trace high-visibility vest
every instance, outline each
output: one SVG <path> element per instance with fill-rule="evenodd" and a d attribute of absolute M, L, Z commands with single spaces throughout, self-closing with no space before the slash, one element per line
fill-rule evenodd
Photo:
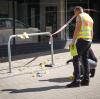
<path fill-rule="evenodd" d="M 92 39 L 91 32 L 93 28 L 93 19 L 86 13 L 82 13 L 79 15 L 81 18 L 82 24 L 81 29 L 79 33 L 77 38 L 79 39 L 80 38 L 91 40 Z"/>

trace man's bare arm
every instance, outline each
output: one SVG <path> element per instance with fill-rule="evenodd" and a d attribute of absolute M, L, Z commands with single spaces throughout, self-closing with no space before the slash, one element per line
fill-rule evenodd
<path fill-rule="evenodd" d="M 92 40 L 93 38 L 93 30 L 92 28 L 91 34 Z"/>
<path fill-rule="evenodd" d="M 72 43 L 75 43 L 77 39 L 78 33 L 80 32 L 82 24 L 80 16 L 79 19 L 76 23 L 75 29 L 73 37 L 73 39 Z"/>

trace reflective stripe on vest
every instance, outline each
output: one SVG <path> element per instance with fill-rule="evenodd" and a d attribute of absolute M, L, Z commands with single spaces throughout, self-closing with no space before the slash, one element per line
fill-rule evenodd
<path fill-rule="evenodd" d="M 91 17 L 87 14 L 85 13 L 84 13 L 80 14 L 80 15 L 82 23 L 81 30 L 78 36 L 78 38 L 81 38 L 92 39 L 91 34 L 91 32 L 93 28 L 93 21 Z"/>

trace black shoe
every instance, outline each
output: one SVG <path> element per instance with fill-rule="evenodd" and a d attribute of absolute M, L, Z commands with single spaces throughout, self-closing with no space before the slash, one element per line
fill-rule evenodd
<path fill-rule="evenodd" d="M 91 76 L 90 74 L 90 77 L 94 77 L 95 75 L 95 69 L 91 69 L 90 72 Z"/>
<path fill-rule="evenodd" d="M 66 88 L 71 88 L 76 87 L 80 87 L 80 81 L 73 81 L 73 82 L 67 85 L 66 84 Z"/>
<path fill-rule="evenodd" d="M 81 86 L 88 86 L 89 84 L 89 80 L 82 80 L 81 82 Z"/>

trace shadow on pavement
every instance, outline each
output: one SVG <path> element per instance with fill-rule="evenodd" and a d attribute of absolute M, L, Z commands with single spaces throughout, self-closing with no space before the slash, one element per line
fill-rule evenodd
<path fill-rule="evenodd" d="M 16 93 L 20 93 L 31 92 L 38 92 L 45 91 L 53 89 L 62 89 L 66 87 L 64 86 L 60 86 L 57 85 L 53 86 L 49 86 L 45 87 L 33 88 L 19 89 L 5 89 L 0 91 L 6 91 L 10 93 L 14 93 L 12 94 Z"/>
<path fill-rule="evenodd" d="M 65 78 L 56 78 L 44 80 L 40 80 L 38 81 L 43 81 L 56 82 L 61 83 L 65 82 L 69 82 L 72 81 L 72 78 L 68 77 L 63 77 Z"/>
<path fill-rule="evenodd" d="M 29 65 L 27 64 L 29 64 L 37 59 L 39 57 L 35 57 L 33 58 L 28 62 L 21 66 L 16 66 L 11 68 L 12 69 L 24 67 L 29 67 Z M 5 69 L 0 69 L 0 71 L 8 70 L 9 68 L 3 68 Z M 33 64 L 32 66 L 34 66 Z M 37 66 L 36 64 L 35 66 Z M 1 74 L 1 73 L 0 72 L 0 74 Z"/>
<path fill-rule="evenodd" d="M 46 52 L 41 52 L 31 53 L 18 55 L 12 56 L 12 61 L 14 61 L 22 59 L 33 58 L 34 61 L 34 58 L 33 57 L 37 58 L 41 56 L 44 56 L 52 54 L 51 53 L 51 51 L 44 51 Z M 55 55 L 56 54 L 65 52 L 69 52 L 69 49 L 57 49 L 59 50 L 54 50 Z M 8 62 L 8 57 L 0 57 L 0 63 Z"/>

